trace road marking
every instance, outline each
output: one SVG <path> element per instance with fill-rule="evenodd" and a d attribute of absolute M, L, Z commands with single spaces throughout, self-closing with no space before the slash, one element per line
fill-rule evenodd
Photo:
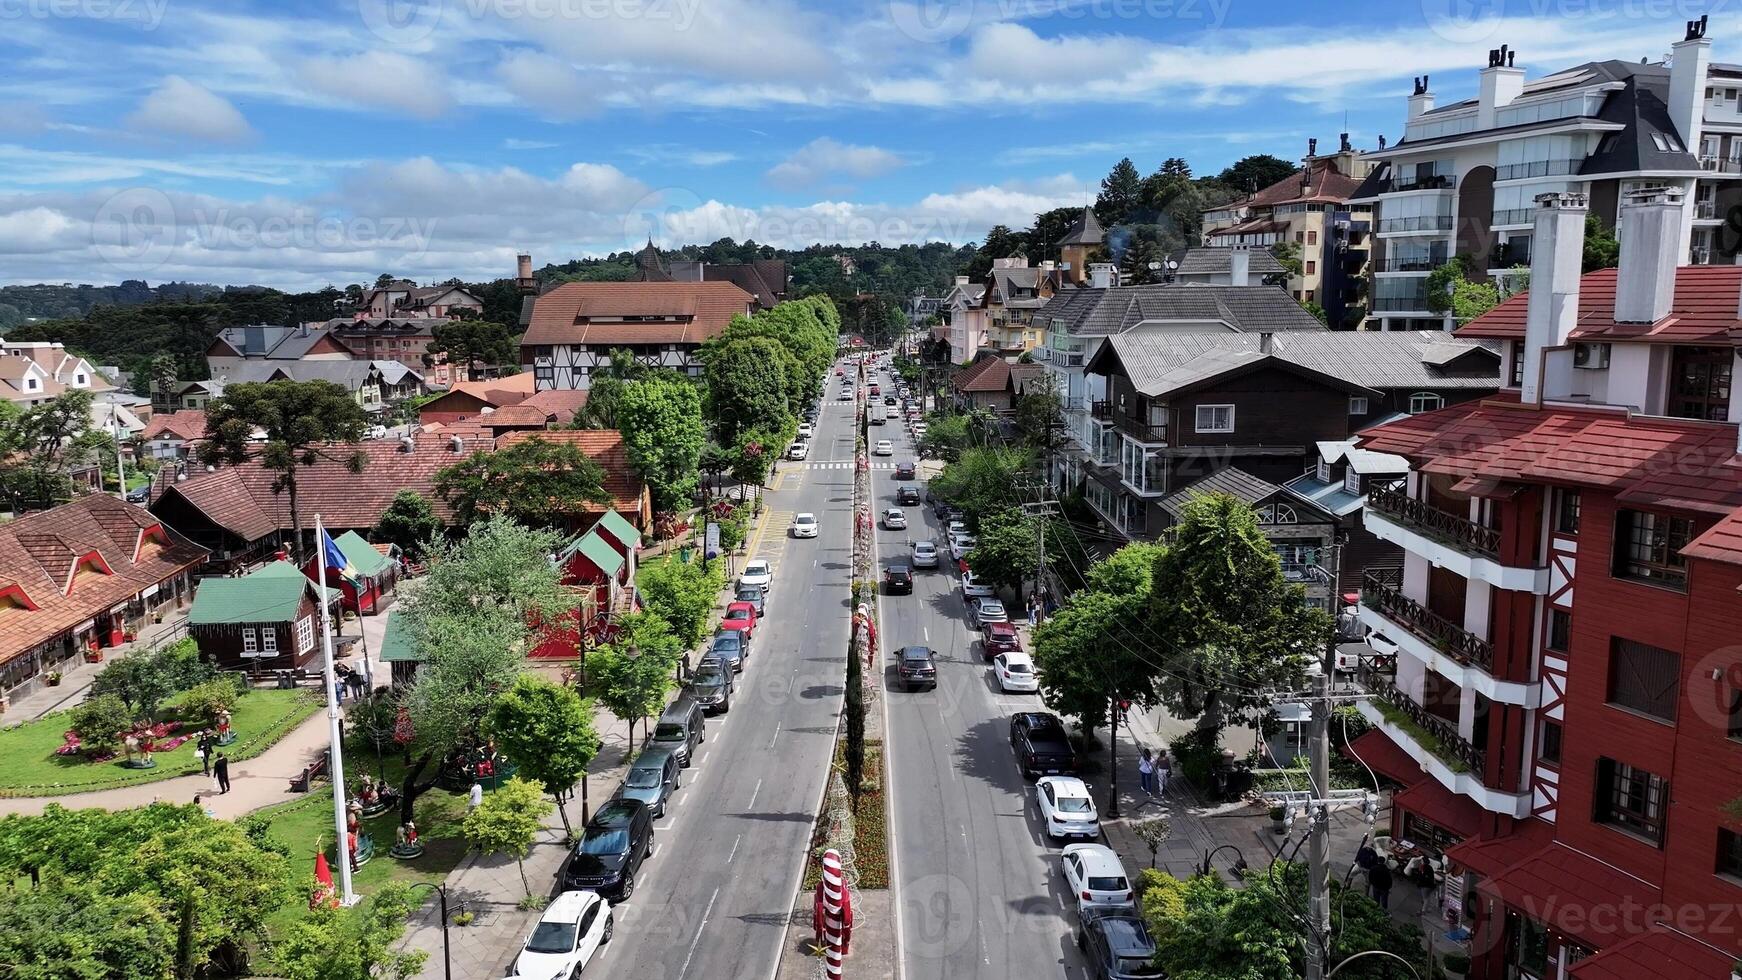
<path fill-rule="evenodd" d="M 719 888 L 716 888 L 713 893 L 707 906 L 680 972 L 680 977 L 686 975 L 703 933 L 718 895 Z"/>
<path fill-rule="evenodd" d="M 763 781 L 759 779 L 754 789 L 747 808 L 749 809 L 753 809 Z"/>
<path fill-rule="evenodd" d="M 922 632 L 924 639 L 929 646 L 929 627 L 922 627 Z"/>
<path fill-rule="evenodd" d="M 705 765 L 706 761 L 711 750 L 703 752 L 695 762 L 699 765 Z"/>
<path fill-rule="evenodd" d="M 773 747 L 781 729 L 781 723 L 778 723 L 769 743 L 769 748 Z"/>
<path fill-rule="evenodd" d="M 735 840 L 727 859 L 727 864 L 731 864 L 734 858 L 742 839 L 741 833 Z"/>

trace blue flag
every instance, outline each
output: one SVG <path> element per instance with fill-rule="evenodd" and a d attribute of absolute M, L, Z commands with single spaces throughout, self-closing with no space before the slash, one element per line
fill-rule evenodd
<path fill-rule="evenodd" d="M 343 580 L 355 587 L 360 583 L 360 576 L 351 565 L 330 534 L 322 531 L 322 544 L 325 554 L 325 561 L 329 570 L 337 572 Z"/>

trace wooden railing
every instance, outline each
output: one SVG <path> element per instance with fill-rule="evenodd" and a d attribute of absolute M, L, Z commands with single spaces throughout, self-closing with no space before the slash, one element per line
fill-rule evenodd
<path fill-rule="evenodd" d="M 1492 644 L 1405 595 L 1395 586 L 1384 581 L 1378 574 L 1368 573 L 1363 576 L 1362 602 L 1407 629 L 1411 634 L 1432 645 L 1442 653 L 1464 665 L 1491 671 L 1493 660 Z"/>
<path fill-rule="evenodd" d="M 1364 668 L 1358 674 L 1359 683 L 1387 707 L 1402 715 L 1409 723 L 1401 725 L 1418 743 L 1455 769 L 1467 770 L 1480 776 L 1485 770 L 1485 753 L 1459 734 L 1456 725 L 1430 712 L 1396 686 L 1391 677 Z"/>
<path fill-rule="evenodd" d="M 1447 539 L 1454 545 L 1495 559 L 1499 557 L 1500 533 L 1495 530 L 1410 497 L 1401 486 L 1371 490 L 1367 496 L 1367 505 L 1387 516 L 1394 518 L 1436 537 Z"/>

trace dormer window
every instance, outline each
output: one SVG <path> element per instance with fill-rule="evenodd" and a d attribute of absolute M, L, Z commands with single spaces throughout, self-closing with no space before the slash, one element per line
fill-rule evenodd
<path fill-rule="evenodd" d="M 1361 477 L 1351 466 L 1345 473 L 1343 484 L 1345 492 L 1354 495 L 1359 495 L 1361 492 Z"/>
<path fill-rule="evenodd" d="M 1321 456 L 1316 463 L 1315 479 L 1319 482 L 1329 484 L 1331 481 L 1331 471 L 1329 462 Z"/>

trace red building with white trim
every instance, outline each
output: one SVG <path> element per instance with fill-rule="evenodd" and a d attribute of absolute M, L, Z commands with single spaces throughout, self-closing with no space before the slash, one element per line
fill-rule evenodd
<path fill-rule="evenodd" d="M 1412 466 L 1405 482 L 1368 496 L 1366 527 L 1406 552 L 1402 572 L 1366 576 L 1360 615 L 1401 647 L 1395 675 L 1363 678 L 1373 697 L 1359 708 L 1379 728 L 1352 747 L 1409 788 L 1393 797 L 1393 836 L 1440 844 L 1451 864 L 1447 893 L 1474 930 L 1472 978 L 1726 978 L 1742 952 L 1742 824 L 1725 806 L 1742 796 L 1742 398 L 1732 399 L 1731 381 L 1742 373 L 1742 266 L 1677 266 L 1685 211 L 1676 188 L 1633 191 L 1622 203 L 1620 267 L 1580 275 L 1587 199 L 1581 194 L 1542 194 L 1535 212 L 1530 292 L 1514 296 L 1458 333 L 1500 343 L 1509 372 L 1499 396 L 1379 425 L 1361 434 L 1362 447 L 1405 456 Z"/>

